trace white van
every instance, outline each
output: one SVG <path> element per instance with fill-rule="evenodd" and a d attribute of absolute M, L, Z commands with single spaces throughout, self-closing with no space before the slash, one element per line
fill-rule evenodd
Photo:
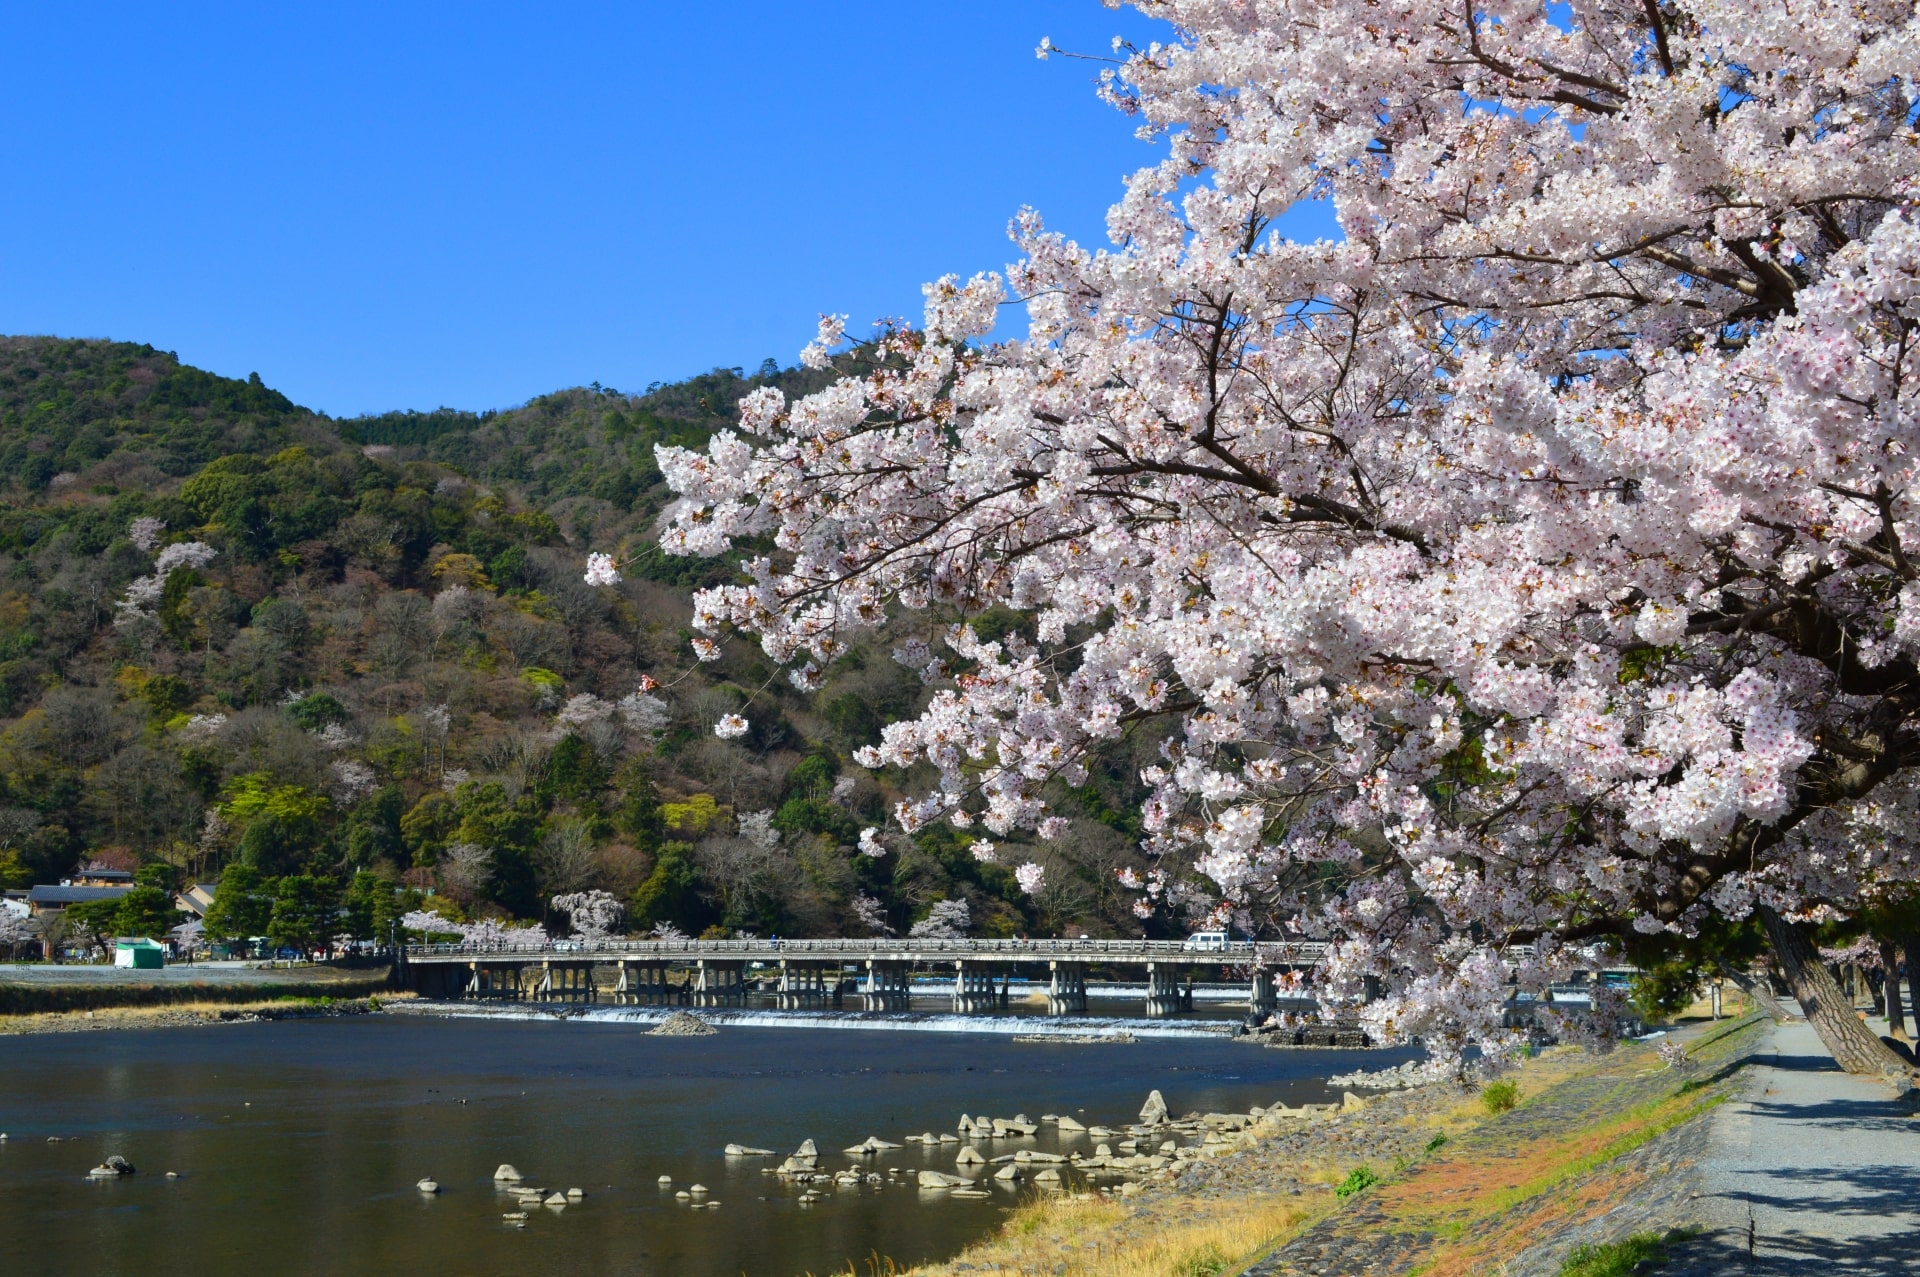
<path fill-rule="evenodd" d="M 1218 931 L 1204 931 L 1193 933 L 1184 942 L 1183 949 L 1190 951 L 1225 951 L 1229 946 L 1229 933 L 1223 930 Z"/>

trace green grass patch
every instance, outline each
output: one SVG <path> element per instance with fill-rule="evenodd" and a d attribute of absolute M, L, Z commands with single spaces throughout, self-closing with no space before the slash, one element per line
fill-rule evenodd
<path fill-rule="evenodd" d="M 1626 1277 L 1641 1270 L 1643 1264 L 1665 1262 L 1667 1243 L 1684 1239 L 1691 1234 L 1682 1230 L 1663 1235 L 1651 1232 L 1635 1234 L 1617 1242 L 1600 1245 L 1580 1245 L 1570 1253 L 1559 1271 L 1559 1277 Z"/>
<path fill-rule="evenodd" d="M 1725 1100 L 1726 1096 L 1716 1096 L 1682 1107 L 1636 1128 L 1635 1123 L 1650 1118 L 1672 1100 L 1655 1101 L 1631 1112 L 1620 1125 L 1630 1128 L 1595 1151 L 1560 1164 L 1549 1171 L 1515 1187 L 1492 1194 L 1476 1212 L 1483 1218 L 1503 1211 L 1540 1194 L 1565 1181 L 1594 1169 L 1707 1112 Z"/>
<path fill-rule="evenodd" d="M 1486 1084 L 1481 1088 L 1480 1099 L 1490 1115 L 1497 1115 L 1508 1112 L 1517 1106 L 1519 1098 L 1518 1084 L 1510 1080 L 1501 1080 Z"/>
<path fill-rule="evenodd" d="M 1343 1199 L 1361 1192 L 1379 1183 L 1381 1179 L 1368 1167 L 1363 1165 L 1353 1169 L 1342 1183 L 1334 1189 L 1336 1197 Z"/>

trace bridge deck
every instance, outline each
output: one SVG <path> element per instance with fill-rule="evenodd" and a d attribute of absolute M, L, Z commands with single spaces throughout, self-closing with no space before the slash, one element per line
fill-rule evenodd
<path fill-rule="evenodd" d="M 852 962 L 878 961 L 945 964 L 957 962 L 1030 963 L 1049 961 L 1127 965 L 1162 964 L 1292 966 L 1312 965 L 1321 959 L 1325 947 L 1317 942 L 1272 943 L 1239 941 L 1212 948 L 1191 948 L 1183 941 L 1083 940 L 894 940 L 688 940 L 617 940 L 588 945 L 566 940 L 543 946 L 478 946 L 462 944 L 419 944 L 406 946 L 407 961 L 429 963 L 544 961 L 597 962 L 639 961 Z"/>

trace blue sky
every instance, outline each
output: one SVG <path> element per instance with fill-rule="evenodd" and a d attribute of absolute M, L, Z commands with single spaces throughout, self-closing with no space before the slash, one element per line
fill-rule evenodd
<path fill-rule="evenodd" d="M 1149 40 L 1167 29 L 1094 0 L 903 0 L 672 5 L 668 4 L 10 5 L 0 63 L 5 191 L 0 200 L 0 331 L 143 340 L 224 375 L 254 372 L 301 403 L 339 416 L 395 408 L 506 407 L 548 390 L 597 380 L 626 391 L 718 366 L 792 361 L 822 311 L 847 312 L 858 329 L 881 314 L 919 315 L 919 284 L 942 273 L 998 268 L 1014 256 L 1004 228 L 1019 205 L 1033 204 L 1066 233 L 1097 241 L 1122 176 L 1156 154 L 1093 95 L 1094 63 L 1034 57 L 1039 38 L 1098 54 L 1116 33 Z"/>

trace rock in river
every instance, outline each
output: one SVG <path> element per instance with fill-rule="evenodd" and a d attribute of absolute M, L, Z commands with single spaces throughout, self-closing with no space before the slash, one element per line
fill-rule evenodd
<path fill-rule="evenodd" d="M 918 1185 L 922 1188 L 955 1188 L 970 1187 L 972 1181 L 964 1177 L 931 1170 L 920 1170 L 918 1174 Z"/>
<path fill-rule="evenodd" d="M 1146 1125 L 1156 1125 L 1166 1120 L 1168 1116 L 1168 1109 L 1160 1090 L 1154 1089 L 1150 1094 L 1140 1113 L 1140 1122 Z"/>
<path fill-rule="evenodd" d="M 715 1034 L 719 1031 L 706 1021 L 686 1011 L 677 1011 L 650 1031 L 651 1035 L 670 1036 L 706 1036 Z"/>

